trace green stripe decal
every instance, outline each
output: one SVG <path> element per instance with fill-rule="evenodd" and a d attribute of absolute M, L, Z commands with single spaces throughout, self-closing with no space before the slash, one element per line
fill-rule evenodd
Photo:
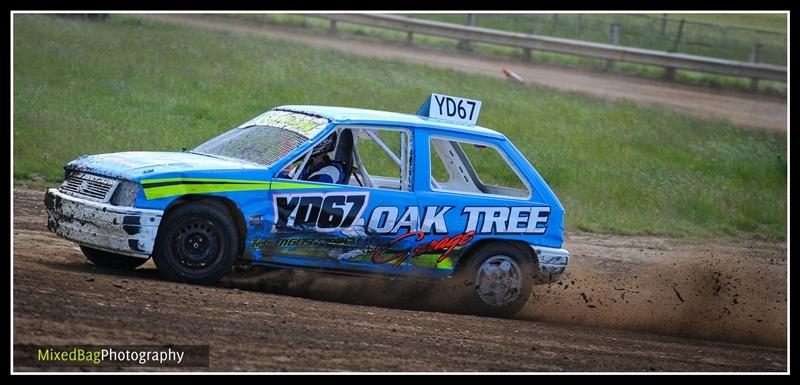
<path fill-rule="evenodd" d="M 274 181 L 272 184 L 272 189 L 275 190 L 305 189 L 328 189 L 345 187 L 345 185 L 326 184 L 322 184 L 306 182 L 301 183 L 295 182 L 290 182 Z"/>
<path fill-rule="evenodd" d="M 173 183 L 177 184 L 184 183 L 194 183 L 198 182 L 215 183 L 226 183 L 249 184 L 260 184 L 269 183 L 268 181 L 248 180 L 222 179 L 214 178 L 215 179 L 203 178 L 165 178 L 161 179 L 153 179 L 143 180 L 140 182 L 144 185 L 152 184 Z"/>
<path fill-rule="evenodd" d="M 173 196 L 188 194 L 228 192 L 238 191 L 279 190 L 314 189 L 328 189 L 344 187 L 339 185 L 283 181 L 275 182 L 252 180 L 220 179 L 196 178 L 163 178 L 161 179 L 141 180 L 146 199 L 150 200 Z"/>
<path fill-rule="evenodd" d="M 141 180 L 146 199 L 150 200 L 173 196 L 188 194 L 240 191 L 269 190 L 270 186 L 270 181 L 219 179 L 189 178 L 168 178 L 164 179 Z"/>

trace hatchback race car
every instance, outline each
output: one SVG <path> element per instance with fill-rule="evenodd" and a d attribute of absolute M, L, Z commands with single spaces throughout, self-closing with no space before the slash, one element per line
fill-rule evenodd
<path fill-rule="evenodd" d="M 169 280 L 210 285 L 229 273 L 235 264 L 336 272 L 454 280 L 458 285 L 457 301 L 472 313 L 509 316 L 519 310 L 529 297 L 533 285 L 557 281 L 568 263 L 569 253 L 563 249 L 564 208 L 537 171 L 503 134 L 476 125 L 482 102 L 432 93 L 416 114 L 323 106 L 287 105 L 270 110 L 190 150 L 179 152 L 128 152 L 83 156 L 65 164 L 65 178 L 60 188 L 46 191 L 49 230 L 78 244 L 89 261 L 98 266 L 134 270 L 152 256 L 159 272 Z"/>

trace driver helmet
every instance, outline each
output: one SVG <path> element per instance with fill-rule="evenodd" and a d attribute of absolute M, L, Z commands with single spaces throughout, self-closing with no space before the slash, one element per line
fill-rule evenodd
<path fill-rule="evenodd" d="M 334 151 L 336 144 L 337 136 L 335 132 L 329 136 L 317 145 L 312 152 L 312 158 L 321 154 L 326 154 Z"/>

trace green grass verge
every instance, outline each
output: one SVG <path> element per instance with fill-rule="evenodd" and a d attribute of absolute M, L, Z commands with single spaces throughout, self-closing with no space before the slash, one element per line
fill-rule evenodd
<path fill-rule="evenodd" d="M 14 177 L 22 180 L 43 178 L 56 184 L 62 176 L 62 164 L 81 154 L 136 150 L 170 150 L 194 146 L 274 106 L 285 104 L 319 104 L 414 112 L 431 91 L 484 100 L 480 124 L 505 133 L 537 168 L 561 199 L 567 211 L 567 228 L 628 234 L 659 234 L 681 236 L 757 235 L 782 238 L 786 236 L 787 136 L 739 127 L 722 120 L 705 120 L 629 103 L 614 103 L 575 93 L 566 93 L 535 86 L 524 87 L 502 80 L 413 64 L 366 58 L 326 49 L 316 49 L 285 41 L 152 22 L 115 14 L 108 22 L 81 21 L 50 16 L 15 15 L 14 20 L 13 105 Z"/>

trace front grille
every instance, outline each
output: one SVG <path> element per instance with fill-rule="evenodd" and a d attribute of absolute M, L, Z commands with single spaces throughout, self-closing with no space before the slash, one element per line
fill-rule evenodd
<path fill-rule="evenodd" d="M 80 172 L 71 172 L 59 190 L 64 193 L 70 195 L 90 200 L 101 202 L 108 202 L 119 181 L 114 179 Z"/>

